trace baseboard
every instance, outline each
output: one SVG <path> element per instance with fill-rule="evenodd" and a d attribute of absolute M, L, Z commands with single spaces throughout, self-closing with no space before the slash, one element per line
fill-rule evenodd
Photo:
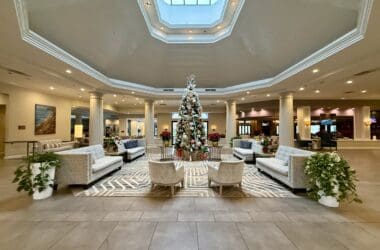
<path fill-rule="evenodd" d="M 21 159 L 27 156 L 25 155 L 12 155 L 10 156 L 5 156 L 4 159 L 9 160 L 17 159 Z"/>

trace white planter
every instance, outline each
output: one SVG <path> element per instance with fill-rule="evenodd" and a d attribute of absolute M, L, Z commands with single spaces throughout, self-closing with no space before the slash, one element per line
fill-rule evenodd
<path fill-rule="evenodd" d="M 52 168 L 47 171 L 47 172 L 51 181 L 46 188 L 44 191 L 40 192 L 38 190 L 34 190 L 33 197 L 34 200 L 39 200 L 49 198 L 53 193 L 53 188 L 49 185 L 50 184 L 54 184 L 55 171 L 55 167 Z M 32 177 L 34 180 L 34 177 L 40 173 L 40 167 L 41 163 L 34 163 L 31 165 L 32 171 Z"/>
<path fill-rule="evenodd" d="M 323 196 L 317 201 L 321 204 L 328 207 L 339 207 L 339 203 L 335 197 L 331 196 Z"/>

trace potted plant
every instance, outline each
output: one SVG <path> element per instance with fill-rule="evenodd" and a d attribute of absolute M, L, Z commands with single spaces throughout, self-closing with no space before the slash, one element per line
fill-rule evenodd
<path fill-rule="evenodd" d="M 208 139 L 212 142 L 212 146 L 215 147 L 219 146 L 218 145 L 219 140 L 220 138 L 220 134 L 218 133 L 213 133 L 208 135 Z"/>
<path fill-rule="evenodd" d="M 308 177 L 309 181 L 307 190 L 310 197 L 322 204 L 329 207 L 338 207 L 340 202 L 346 200 L 358 202 L 361 202 L 357 195 L 355 182 L 357 181 L 356 172 L 349 166 L 348 162 L 343 159 L 335 152 L 331 153 L 320 153 L 312 155 L 306 162 L 305 173 Z"/>
<path fill-rule="evenodd" d="M 18 183 L 17 192 L 26 191 L 29 195 L 33 195 L 33 199 L 38 200 L 47 198 L 51 196 L 53 192 L 54 179 L 55 175 L 55 169 L 61 165 L 61 160 L 60 162 L 59 156 L 51 152 L 47 152 L 43 153 L 37 153 L 31 156 L 26 157 L 23 161 L 18 167 L 14 173 L 15 177 L 12 183 Z"/>
<path fill-rule="evenodd" d="M 171 136 L 171 134 L 166 128 L 160 135 L 163 141 L 165 147 L 168 147 L 169 145 L 170 140 Z"/>
<path fill-rule="evenodd" d="M 269 152 L 269 148 L 270 142 L 268 138 L 269 137 L 263 137 L 261 140 L 261 144 L 263 147 L 263 153 L 267 153 Z"/>

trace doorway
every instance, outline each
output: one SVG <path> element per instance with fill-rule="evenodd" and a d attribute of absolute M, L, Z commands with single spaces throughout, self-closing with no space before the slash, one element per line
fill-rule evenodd
<path fill-rule="evenodd" d="M 5 153 L 5 144 L 3 143 L 5 140 L 5 132 L 6 114 L 6 106 L 4 105 L 0 105 L 0 158 L 3 158 Z"/>

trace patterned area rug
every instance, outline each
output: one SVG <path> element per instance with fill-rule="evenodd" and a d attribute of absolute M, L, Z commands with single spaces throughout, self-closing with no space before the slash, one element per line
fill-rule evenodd
<path fill-rule="evenodd" d="M 150 180 L 148 166 L 147 157 L 142 157 L 130 163 L 125 164 L 121 170 L 108 177 L 102 179 L 90 188 L 79 192 L 73 191 L 75 196 L 131 196 L 166 197 L 170 197 L 170 187 L 155 187 L 152 191 Z M 242 189 L 235 187 L 223 187 L 223 197 L 252 197 L 263 198 L 268 197 L 296 198 L 298 197 L 280 184 L 258 171 L 254 165 L 246 164 L 243 176 Z M 213 184 L 211 188 L 208 187 L 208 183 L 207 166 L 202 162 L 185 162 L 185 188 L 176 187 L 175 197 L 219 197 L 218 191 L 218 187 Z M 223 156 L 222 159 L 232 159 L 228 156 Z"/>

